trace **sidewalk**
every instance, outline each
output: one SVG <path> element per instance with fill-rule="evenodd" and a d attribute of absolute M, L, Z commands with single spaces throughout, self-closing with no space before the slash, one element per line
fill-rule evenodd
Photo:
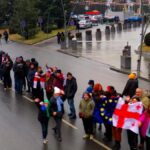
<path fill-rule="evenodd" d="M 138 54 L 135 53 L 135 49 L 136 51 L 138 47 L 140 42 L 140 36 L 141 28 L 137 27 L 138 28 L 133 28 L 130 30 L 123 31 L 120 33 L 111 34 L 109 39 L 107 38 L 106 37 L 104 32 L 105 28 L 105 26 L 104 25 L 100 25 L 100 26 L 92 28 L 92 35 L 93 37 L 92 41 L 86 41 L 85 38 L 85 30 L 81 30 L 83 37 L 82 43 L 78 41 L 78 49 L 76 50 L 72 50 L 71 48 L 64 50 L 58 50 L 64 53 L 72 55 L 76 57 L 82 57 L 103 63 L 109 65 L 112 70 L 127 74 L 131 72 L 136 72 L 137 68 L 137 66 Z M 120 62 L 121 62 L 120 58 L 122 54 L 122 51 L 127 44 L 127 41 L 131 47 L 131 51 L 132 63 L 131 70 L 122 70 L 120 66 L 121 66 Z M 141 70 L 141 78 L 144 79 L 148 81 L 150 81 L 150 79 L 148 75 L 148 72 L 150 60 L 147 60 L 142 57 Z M 102 40 L 100 41 L 96 41 L 95 34 L 97 28 L 100 28 L 102 32 Z M 90 30 L 91 30 L 91 29 L 87 29 Z"/>

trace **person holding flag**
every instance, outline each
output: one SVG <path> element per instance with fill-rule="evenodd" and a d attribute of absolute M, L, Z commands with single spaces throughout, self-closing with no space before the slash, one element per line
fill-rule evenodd
<path fill-rule="evenodd" d="M 138 146 L 138 130 L 137 132 L 135 128 L 139 127 L 138 126 L 138 124 L 136 120 L 135 122 L 132 118 L 131 120 L 132 124 L 131 122 L 131 126 L 128 130 L 127 128 L 127 133 L 128 143 L 130 147 L 130 150 L 137 150 Z M 140 102 L 141 104 L 139 97 L 135 96 L 134 96 L 131 98 L 131 102 L 130 100 L 129 104 L 134 105 L 135 104 L 136 106 L 136 103 Z M 142 108 L 141 111 L 139 114 L 135 114 L 133 115 L 137 118 L 136 119 L 140 118 L 140 114 L 142 113 Z M 142 106 L 138 105 L 137 104 L 136 109 L 140 109 L 140 107 Z"/>
<path fill-rule="evenodd" d="M 142 101 L 141 103 L 139 97 L 135 96 L 131 98 L 128 96 L 124 98 L 126 99 L 120 98 L 119 100 L 113 114 L 113 127 L 117 129 L 126 129 L 127 131 L 128 142 L 130 147 L 130 150 L 137 150 L 137 139 L 139 131 L 139 125 L 138 127 L 139 121 L 139 119 L 141 114 L 143 110 L 143 108 Z M 118 150 L 120 149 L 120 145 L 118 145 Z M 120 133 L 120 138 L 121 136 L 121 131 Z"/>

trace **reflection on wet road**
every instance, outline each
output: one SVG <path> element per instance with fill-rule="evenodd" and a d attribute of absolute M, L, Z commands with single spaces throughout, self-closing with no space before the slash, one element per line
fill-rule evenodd
<path fill-rule="evenodd" d="M 92 41 L 86 41 L 85 34 L 85 30 L 81 30 L 83 39 L 81 40 L 83 41 L 78 41 L 78 50 L 75 51 L 69 50 L 69 52 L 94 60 L 120 68 L 120 56 L 122 53 L 123 48 L 127 45 L 127 41 L 131 47 L 132 65 L 132 69 L 134 72 L 137 68 L 137 61 L 138 57 L 136 53 L 135 55 L 135 52 L 140 44 L 140 38 L 141 28 L 139 27 L 129 29 L 125 30 L 122 30 L 122 32 L 118 32 L 110 33 L 110 35 L 105 36 L 105 25 L 100 25 L 97 27 L 93 27 L 92 29 L 88 29 L 88 30 L 92 30 Z M 142 75 L 146 77 L 148 76 L 148 61 L 143 58 L 142 59 Z M 102 32 L 102 37 L 101 41 L 96 41 L 96 29 L 99 28 L 100 28 Z"/>

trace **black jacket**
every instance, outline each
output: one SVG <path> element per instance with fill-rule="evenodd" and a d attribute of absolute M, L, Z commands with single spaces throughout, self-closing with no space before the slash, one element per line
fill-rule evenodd
<path fill-rule="evenodd" d="M 123 95 L 133 97 L 135 94 L 135 92 L 138 87 L 138 80 L 136 79 L 129 79 L 127 82 L 122 94 L 123 97 Z"/>
<path fill-rule="evenodd" d="M 22 79 L 24 79 L 25 75 L 25 68 L 24 63 L 20 62 L 20 63 L 15 62 L 14 66 L 13 67 L 14 74 L 15 78 Z"/>
<path fill-rule="evenodd" d="M 3 71 L 3 76 L 7 76 L 10 75 L 10 72 L 12 68 L 13 64 L 14 63 L 10 60 L 11 61 L 8 61 L 2 65 Z"/>
<path fill-rule="evenodd" d="M 65 94 L 66 98 L 74 98 L 75 94 L 77 90 L 77 83 L 75 78 L 74 77 L 70 80 L 67 79 L 66 81 L 65 90 Z"/>
<path fill-rule="evenodd" d="M 64 113 L 64 107 L 62 103 L 61 107 L 61 111 L 58 111 L 57 101 L 55 97 L 53 97 L 50 99 L 51 107 L 51 113 L 53 116 L 53 112 L 57 112 L 57 115 L 52 117 L 56 118 L 54 117 L 62 118 L 62 117 Z"/>
<path fill-rule="evenodd" d="M 41 109 L 41 105 L 38 103 L 36 103 L 36 105 L 38 108 L 38 120 L 41 122 L 47 122 L 49 119 L 48 115 L 47 117 L 47 112 L 46 111 L 42 111 Z M 49 110 L 50 112 L 50 109 Z"/>

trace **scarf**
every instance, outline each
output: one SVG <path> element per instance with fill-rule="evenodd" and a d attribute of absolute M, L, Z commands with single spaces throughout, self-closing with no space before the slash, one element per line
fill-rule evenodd
<path fill-rule="evenodd" d="M 59 112 L 63 111 L 62 110 L 63 101 L 62 100 L 60 96 L 59 96 L 55 98 L 57 99 L 56 100 L 58 111 Z"/>
<path fill-rule="evenodd" d="M 37 88 L 37 84 L 39 80 L 40 82 L 41 89 L 42 88 L 44 88 L 45 84 L 45 78 L 41 76 L 36 72 L 34 77 L 33 84 L 33 88 L 36 89 Z"/>
<path fill-rule="evenodd" d="M 50 108 L 50 104 L 49 99 L 48 101 L 47 99 L 43 101 L 46 103 L 48 103 L 48 107 L 46 107 L 46 109 L 47 117 L 50 118 L 50 111 L 49 113 Z"/>

